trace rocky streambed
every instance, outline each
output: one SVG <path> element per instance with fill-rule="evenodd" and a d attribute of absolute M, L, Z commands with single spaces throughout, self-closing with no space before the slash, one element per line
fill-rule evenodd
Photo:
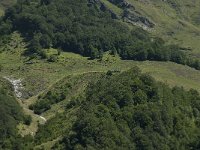
<path fill-rule="evenodd" d="M 14 79 L 9 77 L 5 77 L 3 78 L 7 80 L 13 85 L 15 96 L 16 94 L 16 97 L 20 99 L 21 97 L 22 99 L 22 94 L 21 90 L 23 89 L 22 80 L 23 79 Z"/>

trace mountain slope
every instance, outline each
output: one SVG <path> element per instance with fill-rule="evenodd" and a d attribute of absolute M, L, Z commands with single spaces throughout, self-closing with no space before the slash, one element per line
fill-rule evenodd
<path fill-rule="evenodd" d="M 169 42 L 176 42 L 182 46 L 192 48 L 193 51 L 198 57 L 200 52 L 199 47 L 199 42 L 198 42 L 200 38 L 199 34 L 200 32 L 199 20 L 199 16 L 200 10 L 199 12 L 200 3 L 198 0 L 192 1 L 181 0 L 171 1 L 150 1 L 146 3 L 137 3 L 137 1 L 132 0 L 131 2 L 139 8 L 153 20 L 156 22 L 157 26 L 155 30 L 157 30 L 156 32 L 162 37 L 166 38 Z"/>
<path fill-rule="evenodd" d="M 0 140 L 0 148 L 15 149 L 116 149 L 187 149 L 196 150 L 200 147 L 199 138 L 200 98 L 199 94 L 200 90 L 200 61 L 198 61 L 198 50 L 193 50 L 186 42 L 190 42 L 187 38 L 198 44 L 197 38 L 192 36 L 193 31 L 198 38 L 198 2 L 194 0 L 194 6 L 191 2 L 176 0 L 168 0 L 164 1 L 158 0 L 72 0 L 22 0 L 6 12 L 0 21 L 0 79 L 0 90 L 3 85 L 0 95 L 0 110 L 7 113 L 0 118 L 0 123 L 8 121 L 4 117 L 10 118 L 14 125 L 10 127 L 14 132 L 10 131 L 5 142 Z M 1 78 L 9 78 L 22 81 L 18 92 L 22 93 L 18 100 L 14 96 L 14 92 L 9 84 Z M 188 35 L 183 37 L 186 41 L 183 45 L 179 39 L 170 39 L 183 34 Z M 1 1 L 1 3 L 7 2 L 9 7 L 11 1 Z M 10 113 L 9 107 L 16 109 Z M 32 123 L 30 116 L 23 115 L 28 114 L 32 116 Z M 178 46 L 169 43 L 181 44 Z M 25 108 L 23 113 L 21 107 Z"/>
<path fill-rule="evenodd" d="M 125 24 L 121 22 L 114 17 L 110 9 L 108 9 L 99 1 L 89 1 L 85 0 L 80 2 L 79 0 L 73 1 L 53 0 L 51 1 L 44 1 L 32 3 L 25 1 L 19 2 L 13 7 L 7 11 L 1 22 L 0 31 L 2 38 L 7 34 L 9 34 L 17 30 L 24 36 L 29 43 L 28 48 L 24 54 L 33 57 L 39 56 L 44 59 L 47 58 L 44 48 L 58 48 L 64 51 L 69 51 L 80 54 L 84 56 L 88 56 L 92 59 L 98 58 L 102 58 L 103 53 L 109 51 L 113 54 L 118 54 L 122 59 L 129 60 L 137 60 L 142 61 L 146 60 L 165 61 L 170 61 L 189 66 L 199 70 L 200 68 L 200 61 L 192 57 L 179 46 L 166 44 L 162 39 L 153 36 L 144 30 L 134 27 L 131 29 Z M 132 5 L 130 5 L 131 12 L 125 8 L 124 12 L 123 19 L 127 20 L 136 21 L 135 25 L 140 24 L 144 24 L 152 28 L 154 24 L 146 18 L 137 13 Z M 55 57 L 51 57 L 49 61 L 55 61 Z M 60 17 L 65 19 L 61 20 Z"/>
<path fill-rule="evenodd" d="M 54 146 L 55 149 L 134 149 L 138 150 L 142 149 L 146 150 L 153 149 L 195 149 L 199 147 L 198 135 L 199 129 L 198 118 L 195 118 L 192 113 L 194 108 L 196 110 L 199 105 L 199 94 L 194 91 L 185 92 L 183 89 L 176 87 L 172 89 L 163 84 L 157 83 L 150 77 L 139 72 L 137 68 L 118 74 L 113 75 L 110 77 L 108 76 L 101 79 L 95 84 L 91 84 L 87 89 L 85 98 L 78 98 L 83 101 L 79 107 L 79 105 L 71 106 L 79 109 L 76 115 L 77 118 L 72 127 L 72 130 L 66 130 L 64 139 Z"/>
<path fill-rule="evenodd" d="M 109 5 L 117 5 L 121 12 L 129 10 L 134 14 L 138 14 L 136 15 L 130 15 L 129 22 L 131 19 L 133 24 L 139 23 L 138 22 L 144 26 L 144 22 L 138 21 L 136 16 L 138 15 L 141 16 L 147 20 L 150 20 L 155 26 L 149 29 L 151 32 L 163 38 L 169 42 L 169 43 L 173 43 L 178 44 L 185 48 L 191 49 L 192 51 L 188 52 L 197 57 L 200 57 L 199 42 L 200 38 L 199 33 L 200 33 L 199 18 L 200 10 L 199 12 L 200 2 L 197 0 L 192 1 L 182 0 L 168 0 L 164 1 L 160 0 L 147 0 L 143 1 L 131 0 L 102 0 L 102 2 L 106 2 L 105 4 L 109 3 L 108 8 L 115 12 L 114 7 L 109 7 Z"/>

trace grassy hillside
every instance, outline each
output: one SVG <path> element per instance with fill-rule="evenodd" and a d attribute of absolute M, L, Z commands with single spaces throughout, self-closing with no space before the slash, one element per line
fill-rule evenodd
<path fill-rule="evenodd" d="M 118 70 L 122 71 L 130 68 L 135 65 L 137 65 L 141 68 L 143 72 L 149 73 L 154 76 L 157 80 L 162 81 L 168 83 L 172 86 L 176 85 L 183 86 L 187 89 L 192 88 L 199 90 L 199 85 L 200 81 L 199 76 L 200 76 L 200 72 L 196 70 L 186 66 L 180 65 L 170 62 L 153 62 L 146 61 L 142 62 L 121 60 L 117 57 L 114 57 L 106 53 L 101 61 L 97 60 L 88 60 L 88 58 L 80 56 L 81 55 L 66 52 L 62 52 L 58 57 L 58 60 L 55 62 L 49 62 L 46 60 L 35 59 L 31 60 L 21 55 L 25 49 L 25 45 L 22 39 L 19 35 L 20 34 L 14 33 L 11 42 L 6 45 L 6 49 L 9 50 L 0 53 L 0 59 L 1 69 L 0 76 L 11 76 L 17 79 L 21 78 L 24 86 L 23 92 L 24 94 L 24 99 L 36 95 L 41 91 L 45 90 L 46 88 L 62 78 L 68 75 L 85 73 L 93 71 L 100 71 L 106 72 L 109 70 Z M 53 49 L 47 50 L 48 55 L 52 55 L 57 54 L 57 50 Z"/>
<path fill-rule="evenodd" d="M 182 0 L 170 0 L 166 1 L 156 0 L 148 0 L 144 1 L 132 0 L 128 0 L 129 3 L 134 6 L 136 12 L 140 12 L 138 13 L 146 17 L 154 23 L 155 25 L 153 29 L 151 32 L 165 39 L 166 40 L 170 43 L 180 44 L 183 47 L 187 48 L 192 49 L 192 54 L 199 57 L 200 55 L 200 51 L 199 49 L 200 45 L 198 41 L 200 40 L 200 20 L 199 16 L 200 12 L 200 2 L 197 0 L 192 1 Z M 119 12 L 119 6 L 116 10 L 112 5 L 110 2 L 108 6 L 108 0 L 107 1 L 106 3 L 109 9 L 113 9 L 114 12 Z M 102 0 L 103 3 L 106 0 Z"/>
<path fill-rule="evenodd" d="M 66 1 L 60 0 L 54 1 L 43 1 L 36 3 L 30 3 L 26 1 L 19 2 L 14 6 L 8 10 L 1 22 L 0 31 L 2 40 L 7 35 L 15 31 L 19 31 L 28 42 L 28 48 L 25 54 L 33 57 L 37 56 L 41 56 L 41 58 L 47 58 L 47 54 L 45 50 L 52 47 L 65 51 L 76 53 L 89 57 L 92 59 L 98 58 L 102 58 L 103 53 L 109 51 L 113 54 L 119 54 L 120 57 L 125 60 L 135 60 L 142 61 L 146 60 L 157 61 L 171 61 L 180 64 L 187 65 L 200 71 L 200 60 L 194 58 L 183 51 L 180 45 L 166 44 L 165 41 L 158 37 L 154 36 L 146 31 L 136 27 L 131 29 L 126 25 L 117 19 L 120 12 L 116 9 L 118 5 L 114 6 L 109 3 L 98 1 L 92 2 L 85 0 L 80 2 L 79 0 L 73 1 L 68 0 Z M 124 10 L 122 19 L 127 22 L 131 22 L 135 25 L 137 25 L 146 29 L 149 28 L 153 29 L 155 25 L 152 21 L 143 16 L 135 10 L 134 6 L 130 5 L 125 7 L 126 4 L 123 0 L 124 4 L 121 6 Z M 56 57 L 51 57 L 49 61 L 54 61 Z M 48 10 L 44 13 L 44 9 Z M 117 10 L 117 15 L 114 10 Z M 56 9 L 52 8 L 56 7 Z"/>
<path fill-rule="evenodd" d="M 174 41 L 181 45 L 185 47 L 190 47 L 192 48 L 194 53 L 198 55 L 200 53 L 199 46 L 200 48 L 199 42 L 200 38 L 199 33 L 200 33 L 199 18 L 198 18 L 200 11 L 200 3 L 198 0 L 192 1 L 183 0 L 169 1 L 163 2 L 165 1 L 155 1 L 151 0 L 146 3 L 138 2 L 140 1 L 131 0 L 131 1 L 142 13 L 146 15 L 154 21 L 157 25 L 155 29 L 155 32 L 166 39 L 170 42 L 174 42 Z"/>
<path fill-rule="evenodd" d="M 26 45 L 21 38 L 18 33 L 14 33 L 11 40 L 8 44 L 1 48 L 7 51 L 5 51 L 0 54 L 1 68 L 2 68 L 0 74 L 3 76 L 13 76 L 16 78 L 22 78 L 25 86 L 24 93 L 25 98 L 35 95 L 64 76 L 76 73 L 80 73 L 92 71 L 97 71 L 118 70 L 125 70 L 130 68 L 134 65 L 138 65 L 143 71 L 151 74 L 155 77 L 160 81 L 166 82 L 173 86 L 175 85 L 182 86 L 188 89 L 193 88 L 199 90 L 199 72 L 195 70 L 188 67 L 183 66 L 168 62 L 153 62 L 146 61 L 142 62 L 130 61 L 123 61 L 116 57 L 113 57 L 107 54 L 104 55 L 102 61 L 94 60 L 88 60 L 88 58 L 75 54 L 63 52 L 58 57 L 58 62 L 49 62 L 46 60 L 41 60 L 37 59 L 29 60 L 25 57 L 20 55 L 24 52 Z M 143 2 L 139 1 L 134 1 L 132 0 L 131 3 L 133 3 L 136 9 L 153 20 L 155 22 L 157 22 L 155 28 L 162 29 L 158 26 L 167 27 L 169 24 L 173 25 L 177 18 L 181 18 L 182 13 L 178 14 L 174 7 L 172 10 L 172 5 L 168 3 L 164 3 L 163 1 L 147 1 Z M 173 20 L 171 16 L 172 23 L 168 18 L 164 18 L 165 14 L 161 13 L 165 7 L 171 14 L 175 15 Z M 193 5 L 189 2 L 186 6 L 186 1 L 176 1 L 184 6 L 187 11 L 190 5 L 196 8 L 198 5 Z M 103 1 L 111 8 L 120 12 L 120 8 L 105 0 Z M 45 50 L 49 56 L 50 55 L 57 54 L 57 50 L 53 49 Z M 183 19 L 194 24 L 194 19 L 185 16 Z M 190 13 L 183 13 L 183 15 L 190 15 Z M 193 40 L 196 44 L 200 43 Z M 158 21 L 162 22 L 163 18 L 164 20 L 162 24 Z M 158 15 L 162 15 L 160 19 Z M 165 26 L 160 25 L 165 23 Z M 156 14 L 155 11 L 159 11 Z M 162 31 L 168 31 L 167 29 Z M 188 28 L 189 32 L 191 30 Z M 2 3 L 5 3 L 3 0 Z M 197 4 L 197 1 L 194 2 Z M 159 34 L 162 32 L 158 32 Z M 187 36 L 183 36 L 184 38 Z M 197 24 L 194 25 L 198 26 Z"/>
<path fill-rule="evenodd" d="M 5 50 L 0 53 L 0 62 L 1 66 L 0 77 L 10 77 L 16 79 L 22 79 L 23 90 L 21 88 L 22 96 L 22 102 L 20 99 L 20 103 L 26 113 L 27 114 L 32 116 L 32 122 L 30 126 L 19 124 L 18 129 L 23 136 L 29 134 L 36 134 L 38 130 L 38 124 L 44 124 L 44 120 L 39 117 L 42 116 L 48 120 L 47 126 L 52 129 L 51 131 L 45 139 L 41 139 L 37 142 L 38 147 L 44 147 L 48 149 L 57 141 L 60 139 L 60 134 L 66 131 L 66 129 L 70 130 L 72 125 L 68 120 L 74 121 L 74 114 L 77 110 L 71 109 L 67 114 L 63 114 L 68 103 L 80 94 L 84 93 L 85 88 L 90 81 L 94 82 L 98 78 L 109 70 L 114 71 L 120 71 L 122 72 L 131 68 L 136 65 L 145 73 L 148 73 L 154 77 L 157 81 L 161 81 L 170 85 L 171 86 L 182 86 L 188 90 L 192 88 L 200 91 L 199 85 L 200 83 L 199 75 L 200 77 L 200 72 L 187 66 L 180 65 L 170 62 L 164 62 L 146 61 L 142 62 L 121 60 L 118 56 L 113 56 L 107 53 L 105 53 L 101 61 L 97 59 L 93 60 L 88 60 L 88 58 L 75 54 L 67 52 L 63 52 L 57 57 L 57 49 L 50 49 L 46 50 L 49 57 L 54 55 L 58 59 L 54 62 L 50 62 L 45 59 L 35 59 L 29 60 L 28 58 L 21 55 L 24 52 L 26 45 L 18 33 L 14 33 L 10 42 L 4 46 Z M 32 104 L 37 104 L 46 99 L 50 100 L 51 105 L 50 109 L 44 111 L 40 116 L 33 113 L 29 108 Z M 51 103 L 51 98 L 47 96 L 50 92 L 58 96 L 62 89 L 67 90 L 67 94 L 64 99 L 55 103 Z M 45 130 L 46 126 L 42 129 L 40 125 L 37 136 L 39 136 L 45 132 L 50 132 Z M 65 88 L 65 85 L 69 85 L 73 88 Z M 54 129 L 54 125 L 56 125 L 57 129 Z M 65 128 L 61 127 L 65 126 Z"/>

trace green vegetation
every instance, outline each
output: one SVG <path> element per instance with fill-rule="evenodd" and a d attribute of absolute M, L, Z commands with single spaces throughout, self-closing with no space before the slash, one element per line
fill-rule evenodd
<path fill-rule="evenodd" d="M 196 1 L 176 0 L 161 1 L 157 0 L 140 1 L 132 0 L 38 0 L 19 0 L 14 6 L 15 0 L 1 0 L 0 5 L 0 15 L 6 14 L 0 20 L 0 113 L 0 149 L 37 149 L 127 149 L 146 150 L 153 149 L 196 150 L 200 148 L 200 114 L 200 94 L 200 62 L 198 57 L 199 21 L 198 16 L 200 3 Z M 22 83 L 22 88 L 17 89 L 22 93 L 22 97 L 18 99 L 14 96 L 14 89 L 4 78 L 20 79 Z"/>
<path fill-rule="evenodd" d="M 1 79 L 0 80 L 0 113 L 0 149 L 21 149 L 23 144 L 21 143 L 22 141 L 22 139 L 20 135 L 19 135 L 16 127 L 19 122 L 22 122 L 28 125 L 31 123 L 31 117 L 23 114 L 22 109 L 16 100 L 14 96 L 11 91 L 11 88 L 5 80 Z"/>
<path fill-rule="evenodd" d="M 200 96 L 196 91 L 192 90 L 186 92 L 181 88 L 175 87 L 171 89 L 167 86 L 163 84 L 155 82 L 150 76 L 140 73 L 137 68 L 136 68 L 120 74 L 105 77 L 94 84 L 90 85 L 86 92 L 86 98 L 82 101 L 81 106 L 77 114 L 78 117 L 72 127 L 73 131 L 66 132 L 67 135 L 56 145 L 55 144 L 54 149 L 136 149 L 140 150 L 159 149 L 199 149 L 199 120 L 200 102 L 199 104 Z"/>
<path fill-rule="evenodd" d="M 187 92 L 178 87 L 170 88 L 164 84 L 159 83 L 147 75 L 140 73 L 137 68 L 121 73 L 122 74 L 117 73 L 113 75 L 105 75 L 96 83 L 91 83 L 89 87 L 86 90 L 86 94 L 81 94 L 82 96 L 78 97 L 67 104 L 64 112 L 58 114 L 47 122 L 45 125 L 40 126 L 38 133 L 36 134 L 34 143 L 40 147 L 44 147 L 46 142 L 51 141 L 59 141 L 52 149 L 79 149 L 83 148 L 104 149 L 104 148 L 111 149 L 165 149 L 194 149 L 198 148 L 199 122 L 198 124 L 199 117 L 198 113 L 199 109 L 199 95 L 194 89 Z"/>
<path fill-rule="evenodd" d="M 16 32 L 12 36 L 11 41 L 3 47 L 1 48 L 6 50 L 0 54 L 0 63 L 2 67 L 0 74 L 0 76 L 12 76 L 17 79 L 21 78 L 24 86 L 23 92 L 24 98 L 28 98 L 36 95 L 40 92 L 46 89 L 50 86 L 55 83 L 62 78 L 68 75 L 81 74 L 85 72 L 90 72 L 94 71 L 101 72 L 105 72 L 108 70 L 119 70 L 123 71 L 131 68 L 132 66 L 137 65 L 142 71 L 150 74 L 158 80 L 166 83 L 172 86 L 182 86 L 187 89 L 193 88 L 200 91 L 200 86 L 199 88 L 200 81 L 199 77 L 200 75 L 199 71 L 197 71 L 188 67 L 169 62 L 159 62 L 149 61 L 139 62 L 128 60 L 121 60 L 116 55 L 115 57 L 107 53 L 103 55 L 102 61 L 94 60 L 87 60 L 87 58 L 79 55 L 67 52 L 62 52 L 58 57 L 58 61 L 54 63 L 50 63 L 45 60 L 36 59 L 30 60 L 20 55 L 25 51 L 25 46 L 21 37 Z M 57 50 L 53 49 L 49 49 L 47 52 L 48 56 L 56 54 Z"/>
<path fill-rule="evenodd" d="M 50 149 L 54 144 L 55 142 L 59 140 L 69 132 L 72 130 L 73 123 L 77 120 L 76 113 L 79 109 L 80 102 L 84 100 L 84 98 L 78 98 L 81 100 L 76 100 L 78 96 L 73 97 L 77 94 L 84 95 L 85 87 L 88 87 L 86 83 L 92 79 L 95 81 L 99 79 L 93 78 L 90 71 L 105 72 L 106 74 L 106 70 L 119 70 L 123 71 L 137 64 L 144 72 L 148 72 L 156 77 L 156 79 L 169 83 L 172 86 L 176 85 L 183 86 L 188 89 L 192 88 L 199 89 L 199 71 L 183 66 L 172 63 L 146 62 L 123 61 L 108 54 L 103 57 L 102 62 L 100 62 L 97 60 L 88 60 L 82 56 L 70 53 L 62 52 L 57 62 L 49 63 L 44 60 L 32 60 L 34 64 L 22 64 L 25 58 L 21 57 L 15 50 L 12 54 L 9 50 L 8 52 L 2 52 L 0 55 L 2 59 L 0 60 L 3 67 L 2 68 L 1 75 L 6 75 L 13 74 L 16 78 L 27 77 L 24 82 L 26 90 L 36 89 L 42 85 L 34 83 L 43 81 L 45 78 L 46 82 L 44 85 L 44 93 L 40 94 L 39 99 L 34 99 L 33 103 L 37 104 L 45 98 L 49 98 L 47 94 L 49 90 L 53 93 L 58 94 L 64 90 L 65 92 L 65 85 L 70 84 L 76 81 L 78 83 L 72 85 L 73 89 L 69 89 L 69 93 L 67 94 L 67 98 L 55 104 L 51 103 L 51 108 L 41 114 L 46 118 L 50 118 L 45 125 L 40 125 L 38 131 L 35 136 L 34 145 L 41 148 L 42 147 Z M 50 55 L 55 54 L 57 50 L 52 50 L 47 53 Z M 25 103 L 31 103 L 31 99 L 25 101 Z M 71 76 L 67 76 L 62 79 L 63 75 L 64 76 L 71 73 Z M 88 74 L 83 76 L 84 72 L 88 72 Z M 8 57 L 10 61 L 8 63 Z M 87 75 L 87 78 L 83 77 Z M 63 67 L 63 63 L 65 64 Z M 44 74 L 46 75 L 44 78 Z"/>
<path fill-rule="evenodd" d="M 50 1 L 40 1 L 30 4 L 30 1 L 20 1 L 13 7 L 7 10 L 4 17 L 2 18 L 0 32 L 2 34 L 8 34 L 16 30 L 20 31 L 26 39 L 30 42 L 28 51 L 26 51 L 25 55 L 31 55 L 32 59 L 37 54 L 44 58 L 47 56 L 42 48 L 49 48 L 51 47 L 58 48 L 91 57 L 91 59 L 98 58 L 102 58 L 103 52 L 110 51 L 114 54 L 118 54 L 123 58 L 121 59 L 137 60 L 141 61 L 146 60 L 167 61 L 171 61 L 192 67 L 198 70 L 200 69 L 200 61 L 191 57 L 182 51 L 178 46 L 172 45 L 166 45 L 162 39 L 152 37 L 145 31 L 137 28 L 131 30 L 125 25 L 113 19 L 109 11 L 103 9 L 100 4 L 88 2 L 87 0 L 82 1 L 78 0 L 73 2 L 69 0 L 65 1 L 61 0 L 54 0 Z M 48 61 L 52 62 L 57 61 L 55 56 L 51 56 Z"/>
<path fill-rule="evenodd" d="M 86 74 L 79 78 L 77 76 L 72 78 L 68 77 L 64 78 L 48 90 L 50 91 L 62 91 L 63 87 L 72 80 L 71 84 L 78 79 L 79 79 L 76 84 L 87 82 L 83 86 L 85 90 L 79 92 L 77 96 L 73 98 L 65 99 L 66 103 L 62 103 L 63 112 L 53 112 L 56 114 L 49 119 L 47 123 L 43 125 L 39 125 L 39 129 L 32 141 L 26 141 L 26 145 L 41 149 L 79 149 L 83 148 L 104 149 L 104 148 L 111 149 L 164 149 L 198 149 L 199 145 L 199 110 L 200 112 L 199 103 L 200 97 L 196 90 L 185 91 L 183 88 L 176 87 L 170 88 L 165 84 L 156 81 L 150 76 L 145 74 L 141 74 L 137 67 L 132 69 L 121 73 L 99 73 L 94 73 L 94 75 Z M 47 91 L 40 96 L 45 98 Z M 97 74 L 101 75 L 96 79 Z M 94 80 L 90 82 L 92 77 Z M 56 106 L 54 103 L 52 108 Z"/>
<path fill-rule="evenodd" d="M 155 34 L 155 35 L 163 38 L 168 43 L 181 45 L 181 47 L 188 49 L 187 53 L 199 58 L 200 51 L 199 49 L 200 45 L 198 41 L 200 40 L 199 34 L 200 30 L 199 21 L 200 6 L 200 2 L 197 0 L 192 1 L 182 0 L 165 0 L 167 1 L 155 0 L 142 1 L 132 0 L 128 0 L 127 2 L 132 5 L 133 5 L 134 9 L 133 11 L 148 19 L 152 21 L 155 25 L 153 29 L 150 29 L 151 33 Z M 123 0 L 117 0 L 119 1 L 111 0 L 106 0 L 114 3 L 112 5 L 116 6 L 114 2 L 119 2 L 123 3 Z M 121 9 L 121 11 L 124 11 L 124 8 L 118 5 L 118 9 Z M 114 12 L 115 8 L 110 6 L 109 9 Z M 132 27 L 131 23 L 129 27 Z"/>
<path fill-rule="evenodd" d="M 101 73 L 95 72 L 91 72 L 89 73 L 79 75 L 69 76 L 68 76 L 63 79 L 55 84 L 52 88 L 47 91 L 49 92 L 43 93 L 44 94 L 38 96 L 38 99 L 35 104 L 31 105 L 30 104 L 30 109 L 35 110 L 33 111 L 37 114 L 40 114 L 46 112 L 46 111 L 51 109 L 52 105 L 55 104 L 59 103 L 65 100 L 68 102 L 76 96 L 77 96 L 82 93 L 87 86 L 87 84 L 91 82 L 95 82 L 101 75 Z M 59 108 L 59 111 L 61 111 L 61 108 Z"/>
<path fill-rule="evenodd" d="M 30 91 L 43 87 L 41 91 L 45 90 L 43 94 L 41 94 L 41 99 L 37 100 L 37 96 L 32 102 L 32 98 L 24 101 L 25 104 L 34 102 L 38 103 L 45 96 L 48 91 L 52 91 L 54 93 L 61 91 L 62 91 L 62 85 L 66 85 L 64 84 L 72 81 L 73 83 L 76 79 L 81 78 L 82 74 L 88 72 L 88 79 L 86 78 L 79 79 L 77 86 L 73 84 L 73 89 L 68 93 L 72 93 L 72 97 L 70 96 L 66 99 L 56 104 L 51 105 L 51 109 L 44 112 L 41 114 L 46 118 L 50 119 L 44 126 L 39 126 L 39 129 L 36 135 L 38 137 L 35 142 L 36 147 L 50 147 L 54 145 L 55 141 L 57 141 L 66 134 L 66 130 L 70 131 L 73 123 L 76 119 L 76 114 L 74 114 L 79 109 L 74 109 L 74 105 L 79 103 L 73 101 L 73 98 L 76 93 L 80 94 L 83 92 L 77 92 L 76 89 L 80 88 L 80 91 L 84 91 L 85 84 L 78 84 L 94 78 L 90 75 L 92 71 L 103 72 L 107 72 L 107 70 L 119 70 L 123 71 L 130 68 L 135 65 L 138 65 L 143 71 L 152 74 L 156 79 L 167 83 L 173 86 L 177 85 L 179 86 L 183 86 L 187 89 L 194 88 L 199 90 L 199 75 L 200 77 L 199 71 L 180 65 L 168 62 L 143 62 L 125 61 L 111 55 L 107 54 L 103 55 L 102 61 L 94 60 L 89 60 L 79 55 L 71 53 L 61 52 L 61 53 L 57 62 L 51 63 L 44 60 L 32 60 L 33 64 L 26 63 L 25 58 L 20 55 L 23 51 L 23 44 L 20 40 L 15 42 L 19 44 L 19 48 L 15 48 L 15 44 L 8 44 L 8 46 L 12 51 L 5 51 L 0 54 L 1 58 L 0 61 L 2 65 L 2 71 L 0 72 L 1 76 L 7 76 L 12 75 L 16 78 L 24 78 L 23 82 L 25 90 Z M 57 50 L 52 49 L 47 51 L 49 55 L 53 55 L 57 53 Z M 34 132 L 38 129 L 32 129 L 32 125 L 30 131 Z M 13 38 L 14 39 L 20 38 L 15 34 Z M 66 107 L 69 109 L 68 113 L 65 112 Z M 40 92 L 36 90 L 34 95 Z M 70 117 L 73 122 L 69 123 Z M 72 74 L 70 76 L 64 77 L 64 76 Z M 11 45 L 14 45 L 12 49 Z M 26 128 L 29 129 L 28 125 Z M 72 100 L 70 104 L 70 100 Z"/>

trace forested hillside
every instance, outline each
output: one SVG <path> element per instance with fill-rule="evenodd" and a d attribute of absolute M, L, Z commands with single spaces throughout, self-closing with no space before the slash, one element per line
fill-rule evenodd
<path fill-rule="evenodd" d="M 29 42 L 30 42 L 29 47 L 25 54 L 34 56 L 36 54 L 46 59 L 46 55 L 43 48 L 51 48 L 49 47 L 59 48 L 65 51 L 69 51 L 91 57 L 91 59 L 97 58 L 101 58 L 104 52 L 109 51 L 113 54 L 119 54 L 123 59 L 140 60 L 172 61 L 181 64 L 187 65 L 199 70 L 200 68 L 200 61 L 187 55 L 181 50 L 179 46 L 173 45 L 166 45 L 162 39 L 150 36 L 147 32 L 137 28 L 129 29 L 128 26 L 112 18 L 112 14 L 102 4 L 97 1 L 89 1 L 85 0 L 81 1 L 78 0 L 74 1 L 66 0 L 68 1 L 60 0 L 45 0 L 43 1 L 20 1 L 13 7 L 7 10 L 5 15 L 2 20 L 0 30 L 1 35 L 8 34 L 16 30 L 20 31 Z"/>
<path fill-rule="evenodd" d="M 146 150 L 153 149 L 181 149 L 185 150 L 189 149 L 196 150 L 200 147 L 199 138 L 200 130 L 199 121 L 200 117 L 199 113 L 200 109 L 200 96 L 198 92 L 194 90 L 186 91 L 182 88 L 178 87 L 170 88 L 165 84 L 156 81 L 150 76 L 146 74 L 142 74 L 139 69 L 136 67 L 128 71 L 121 73 L 113 73 L 109 71 L 105 74 L 100 76 L 95 82 L 90 82 L 84 91 L 66 103 L 62 104 L 63 111 L 54 115 L 46 124 L 39 126 L 39 129 L 34 138 L 23 138 L 19 136 L 19 140 L 14 139 L 16 143 L 22 142 L 17 149 L 29 149 L 32 147 L 43 149 L 47 146 L 50 149 L 134 149 L 138 150 L 142 149 Z M 63 84 L 56 86 L 57 90 L 61 89 L 69 82 L 64 78 L 62 82 L 67 81 Z M 93 77 L 88 74 L 81 78 L 83 84 L 89 76 Z"/>
<path fill-rule="evenodd" d="M 135 150 L 200 150 L 200 62 L 198 49 L 200 32 L 199 27 L 199 13 L 200 3 L 196 0 L 191 1 L 183 0 L 61 0 L 0 0 L 0 137 L 0 149 L 27 150 L 65 150 L 74 150 L 90 149 L 99 150 L 103 149 L 114 150 L 128 149 Z"/>
<path fill-rule="evenodd" d="M 68 129 L 64 134 L 64 138 L 60 142 L 55 145 L 54 149 L 135 149 L 139 150 L 160 149 L 191 149 L 195 150 L 199 148 L 199 141 L 200 125 L 199 127 L 200 95 L 195 90 L 185 91 L 181 88 L 177 87 L 170 89 L 167 85 L 157 82 L 151 77 L 145 74 L 141 74 L 137 67 L 123 73 L 113 75 L 109 73 L 96 83 L 91 85 L 87 88 L 85 98 L 79 98 L 66 107 L 66 113 L 72 109 L 76 110 L 78 107 L 77 118 L 72 127 L 72 129 Z M 41 132 L 46 136 L 48 130 L 54 128 L 50 124 L 42 129 L 47 132 Z M 38 138 L 42 139 L 40 132 Z"/>

